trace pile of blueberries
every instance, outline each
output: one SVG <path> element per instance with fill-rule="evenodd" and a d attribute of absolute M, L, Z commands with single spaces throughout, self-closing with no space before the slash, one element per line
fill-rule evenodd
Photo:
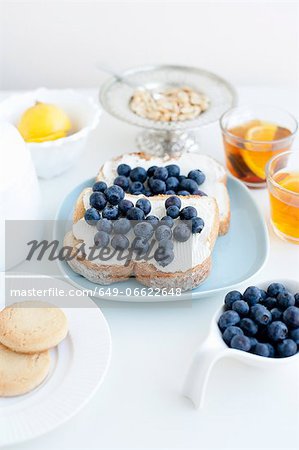
<path fill-rule="evenodd" d="M 198 188 L 205 180 L 205 176 L 203 172 L 199 170 L 191 170 L 188 174 L 188 176 L 180 175 L 180 167 L 175 164 L 168 165 L 164 167 L 152 166 L 147 170 L 141 167 L 132 168 L 126 164 L 120 164 L 117 168 L 117 176 L 114 181 L 114 185 L 120 186 L 124 191 L 134 195 L 138 195 L 143 194 L 147 196 L 160 195 L 160 194 L 173 195 L 175 194 L 184 196 L 189 195 L 198 195 L 202 196 L 207 195 Z"/>
<path fill-rule="evenodd" d="M 121 251 L 129 248 L 130 242 L 127 236 L 132 227 L 135 236 L 131 248 L 141 256 L 147 254 L 150 249 L 152 237 L 159 243 L 154 255 L 155 260 L 162 266 L 170 264 L 174 258 L 173 245 L 173 239 L 180 242 L 188 241 L 192 233 L 200 233 L 204 227 L 204 222 L 202 218 L 198 217 L 196 208 L 189 206 L 181 208 L 181 201 L 179 197 L 175 196 L 168 197 L 165 202 L 166 215 L 160 219 L 154 215 L 150 215 L 151 209 L 151 202 L 146 198 L 139 198 L 135 205 L 129 200 L 124 198 L 126 192 L 119 186 L 115 185 L 108 187 L 105 182 L 100 181 L 93 184 L 93 192 L 90 197 L 90 208 L 86 210 L 84 218 L 88 224 L 97 228 L 94 241 L 97 248 L 105 248 L 110 244 L 113 249 Z M 180 219 L 177 223 L 174 219 Z"/>
<path fill-rule="evenodd" d="M 265 357 L 280 358 L 289 357 L 297 353 L 299 342 L 299 293 L 293 294 L 289 292 L 285 286 L 280 283 L 273 283 L 268 286 L 266 291 L 254 286 L 248 287 L 242 295 L 239 291 L 232 291 L 227 294 L 225 298 L 225 311 L 219 318 L 218 325 L 221 331 L 223 339 L 228 346 L 232 348 L 248 352 Z"/>

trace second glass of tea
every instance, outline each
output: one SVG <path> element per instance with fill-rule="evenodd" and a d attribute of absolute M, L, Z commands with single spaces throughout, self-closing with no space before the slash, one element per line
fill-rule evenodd
<path fill-rule="evenodd" d="M 236 107 L 231 109 L 224 113 L 220 120 L 220 124 L 222 132 L 227 166 L 232 175 L 244 182 L 248 187 L 264 187 L 266 184 L 266 166 L 269 160 L 274 156 L 290 149 L 298 126 L 296 119 L 289 113 L 279 108 L 264 106 L 257 106 L 253 107 Z"/>

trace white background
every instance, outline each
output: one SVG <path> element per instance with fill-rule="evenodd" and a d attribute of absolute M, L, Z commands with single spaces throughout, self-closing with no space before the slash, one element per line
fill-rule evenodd
<path fill-rule="evenodd" d="M 154 2 L 42 1 L 23 1 L 5 0 L 0 3 L 0 89 L 33 88 L 40 86 L 57 87 L 96 87 L 105 77 L 94 69 L 95 61 L 99 60 L 119 69 L 146 63 L 176 63 L 193 65 L 206 68 L 220 74 L 235 84 L 278 85 L 285 86 L 298 83 L 299 65 L 299 9 L 297 1 L 240 1 Z"/>

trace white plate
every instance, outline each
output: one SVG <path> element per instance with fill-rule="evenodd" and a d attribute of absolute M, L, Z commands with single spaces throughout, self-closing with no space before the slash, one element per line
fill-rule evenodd
<path fill-rule="evenodd" d="M 111 353 L 111 339 L 109 327 L 101 311 L 88 297 L 84 297 L 84 308 L 63 308 L 69 322 L 69 332 L 66 338 L 58 347 L 51 351 L 51 368 L 47 377 L 39 387 L 26 395 L 9 398 L 0 398 L 0 446 L 19 443 L 43 434 L 55 428 L 69 419 L 83 407 L 100 386 L 108 369 Z M 69 289 L 70 285 L 62 281 L 55 280 L 55 285 L 59 283 L 62 289 Z M 52 297 L 49 301 L 53 304 L 57 303 Z"/>

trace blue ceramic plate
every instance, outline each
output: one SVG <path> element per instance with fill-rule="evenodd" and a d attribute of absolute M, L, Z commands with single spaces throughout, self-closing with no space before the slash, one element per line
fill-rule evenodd
<path fill-rule="evenodd" d="M 255 202 L 252 197 L 247 187 L 236 179 L 228 177 L 228 188 L 231 201 L 231 224 L 229 232 L 224 236 L 218 238 L 213 253 L 213 260 L 212 269 L 209 277 L 202 285 L 195 289 L 177 296 L 171 295 L 157 295 L 134 279 L 101 287 L 76 274 L 65 262 L 60 262 L 60 267 L 65 277 L 78 288 L 93 290 L 95 296 L 105 299 L 126 301 L 143 302 L 181 300 L 188 300 L 206 297 L 218 292 L 231 289 L 248 280 L 259 272 L 266 262 L 269 250 L 269 242 L 267 228 Z M 60 207 L 56 219 L 55 238 L 62 242 L 65 234 L 71 228 L 71 223 L 69 222 L 66 230 L 66 224 L 59 221 L 66 221 L 71 221 L 74 205 L 79 195 L 83 189 L 90 186 L 95 182 L 92 178 L 79 185 L 67 195 Z M 98 292 L 94 292 L 97 287 Z"/>

